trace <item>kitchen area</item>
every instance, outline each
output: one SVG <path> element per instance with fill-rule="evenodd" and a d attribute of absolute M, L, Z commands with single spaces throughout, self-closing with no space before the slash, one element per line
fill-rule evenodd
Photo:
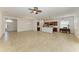
<path fill-rule="evenodd" d="M 42 24 L 39 22 L 37 22 L 37 31 L 48 32 L 49 33 L 58 32 L 58 21 L 56 20 L 44 20 L 42 23 Z M 40 27 L 40 25 L 41 25 L 41 26 Z"/>

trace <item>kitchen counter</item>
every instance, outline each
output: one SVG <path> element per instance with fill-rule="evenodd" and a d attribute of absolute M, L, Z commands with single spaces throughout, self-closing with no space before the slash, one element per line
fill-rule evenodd
<path fill-rule="evenodd" d="M 54 33 L 53 32 L 53 27 L 42 27 L 42 32 Z"/>

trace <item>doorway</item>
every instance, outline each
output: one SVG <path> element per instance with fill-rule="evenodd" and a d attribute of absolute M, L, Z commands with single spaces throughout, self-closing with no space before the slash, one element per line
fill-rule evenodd
<path fill-rule="evenodd" d="M 8 32 L 17 32 L 17 20 L 11 20 L 7 19 L 6 21 L 5 30 Z"/>

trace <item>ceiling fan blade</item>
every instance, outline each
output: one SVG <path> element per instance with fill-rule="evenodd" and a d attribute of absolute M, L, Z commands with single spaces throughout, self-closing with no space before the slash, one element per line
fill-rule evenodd
<path fill-rule="evenodd" d="M 38 10 L 38 7 L 34 7 L 34 10 Z"/>
<path fill-rule="evenodd" d="M 42 12 L 42 10 L 38 10 L 37 12 Z"/>

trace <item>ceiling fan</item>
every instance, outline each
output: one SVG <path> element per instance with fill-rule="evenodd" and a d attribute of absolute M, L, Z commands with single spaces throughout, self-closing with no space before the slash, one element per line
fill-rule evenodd
<path fill-rule="evenodd" d="M 31 9 L 31 13 L 33 13 L 37 14 L 43 11 L 41 10 L 39 10 L 38 7 L 33 7 L 35 8 L 29 8 L 30 11 Z"/>

